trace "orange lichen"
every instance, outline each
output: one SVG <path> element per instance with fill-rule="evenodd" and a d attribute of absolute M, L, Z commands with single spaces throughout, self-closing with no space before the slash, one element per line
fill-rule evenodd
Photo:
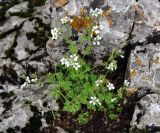
<path fill-rule="evenodd" d="M 113 25 L 113 22 L 110 17 L 109 19 L 108 17 L 107 21 L 110 27 L 114 26 Z"/>
<path fill-rule="evenodd" d="M 136 58 L 135 63 L 138 65 L 142 65 L 142 60 L 140 58 Z"/>
<path fill-rule="evenodd" d="M 56 0 L 54 4 L 55 4 L 56 7 L 62 7 L 68 3 L 70 1 L 68 0 Z"/>
<path fill-rule="evenodd" d="M 130 87 L 132 88 L 128 88 L 126 94 L 128 96 L 134 95 L 137 91 L 137 88 L 135 87 Z"/>
<path fill-rule="evenodd" d="M 112 12 L 112 9 L 110 8 L 108 9 L 104 11 L 103 11 L 102 15 L 103 17 L 106 16 L 110 16 Z"/>
<path fill-rule="evenodd" d="M 131 69 L 130 76 L 130 77 L 134 77 L 137 76 L 137 70 L 133 69 L 132 71 Z"/>
<path fill-rule="evenodd" d="M 87 13 L 87 9 L 83 8 L 80 8 L 80 15 L 82 16 L 86 14 Z"/>
<path fill-rule="evenodd" d="M 91 17 L 85 18 L 84 18 L 80 16 L 76 17 L 74 17 L 72 23 L 71 24 L 73 28 L 74 29 L 79 32 L 81 32 L 83 28 L 87 28 L 90 24 L 92 20 L 92 18 Z"/>
<path fill-rule="evenodd" d="M 158 56 L 157 58 L 153 59 L 153 63 L 156 64 L 158 64 L 160 59 Z"/>

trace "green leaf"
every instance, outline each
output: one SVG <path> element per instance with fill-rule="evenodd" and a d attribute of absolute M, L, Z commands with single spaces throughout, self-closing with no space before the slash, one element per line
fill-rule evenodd
<path fill-rule="evenodd" d="M 89 112 L 85 112 L 85 113 L 79 115 L 78 118 L 79 123 L 83 124 L 87 124 L 88 122 L 88 120 Z"/>
<path fill-rule="evenodd" d="M 123 98 L 124 93 L 124 89 L 122 88 L 121 87 L 118 91 L 117 96 L 119 99 Z"/>
<path fill-rule="evenodd" d="M 74 44 L 70 44 L 69 47 L 69 52 L 73 53 L 77 53 L 78 51 L 78 49 L 76 45 Z"/>
<path fill-rule="evenodd" d="M 67 100 L 64 104 L 63 110 L 71 113 L 75 113 L 79 111 L 81 107 L 79 103 L 75 103 L 68 101 Z"/>
<path fill-rule="evenodd" d="M 111 113 L 108 115 L 111 120 L 116 120 L 118 117 L 118 115 L 116 114 Z"/>
<path fill-rule="evenodd" d="M 91 45 L 87 45 L 87 47 L 82 50 L 82 54 L 84 55 L 88 55 L 92 53 L 92 51 L 93 47 Z"/>
<path fill-rule="evenodd" d="M 61 72 L 59 72 L 55 74 L 58 80 L 62 80 L 63 78 L 63 73 Z"/>
<path fill-rule="evenodd" d="M 58 88 L 55 88 L 50 91 L 50 95 L 53 96 L 54 99 L 57 100 L 61 97 L 60 96 L 59 90 L 55 90 Z"/>

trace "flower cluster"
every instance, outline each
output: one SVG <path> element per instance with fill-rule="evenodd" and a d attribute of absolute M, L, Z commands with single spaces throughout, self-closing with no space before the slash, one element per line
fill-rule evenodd
<path fill-rule="evenodd" d="M 27 76 L 24 84 L 23 85 L 23 86 L 27 86 L 29 84 L 37 82 L 38 79 L 36 78 L 31 79 Z"/>
<path fill-rule="evenodd" d="M 72 22 L 73 20 L 66 16 L 67 17 L 62 18 L 61 21 L 62 24 L 65 24 L 69 22 Z"/>
<path fill-rule="evenodd" d="M 130 82 L 127 81 L 129 80 L 125 80 L 124 83 L 125 86 L 128 87 L 130 83 Z"/>
<path fill-rule="evenodd" d="M 114 90 L 115 88 L 114 84 L 113 84 L 109 82 L 107 86 L 108 89 L 110 90 Z"/>
<path fill-rule="evenodd" d="M 104 27 L 100 24 L 98 25 L 96 25 L 92 27 L 92 30 L 91 37 L 93 37 L 93 35 L 97 35 L 93 38 L 93 45 L 100 45 L 100 40 L 103 38 L 99 35 L 100 33 L 103 28 Z"/>
<path fill-rule="evenodd" d="M 96 96 L 89 98 L 92 99 L 88 102 L 91 104 L 96 105 L 96 104 L 101 105 L 101 103 L 97 97 Z"/>
<path fill-rule="evenodd" d="M 117 63 L 115 61 L 111 62 L 108 66 L 107 69 L 113 71 L 117 69 Z"/>
<path fill-rule="evenodd" d="M 99 85 L 104 81 L 100 80 L 96 80 L 95 82 L 97 87 L 99 87 Z"/>
<path fill-rule="evenodd" d="M 53 40 L 57 40 L 59 35 L 61 34 L 60 31 L 60 29 L 58 28 L 53 28 L 55 29 L 51 29 L 52 38 Z"/>
<path fill-rule="evenodd" d="M 75 54 L 72 55 L 71 54 L 69 58 L 63 58 L 60 60 L 61 64 L 66 66 L 67 67 L 73 66 L 72 67 L 76 70 L 78 70 L 80 68 L 80 64 L 78 62 L 78 56 Z"/>
<path fill-rule="evenodd" d="M 96 9 L 91 11 L 91 15 L 94 17 L 98 17 L 98 16 L 102 15 L 103 12 L 102 9 L 100 9 L 96 8 Z"/>

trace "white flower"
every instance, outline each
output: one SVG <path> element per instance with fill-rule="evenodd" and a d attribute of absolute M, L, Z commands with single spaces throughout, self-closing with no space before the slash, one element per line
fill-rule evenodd
<path fill-rule="evenodd" d="M 72 22 L 72 19 L 68 18 L 70 17 L 65 16 L 65 17 L 61 19 L 61 23 L 64 24 L 69 23 L 67 22 Z"/>
<path fill-rule="evenodd" d="M 78 60 L 78 56 L 75 54 L 71 55 L 70 54 L 70 59 L 74 60 L 72 61 L 77 61 Z"/>
<path fill-rule="evenodd" d="M 114 84 L 113 84 L 109 82 L 107 86 L 108 89 L 110 90 L 114 90 L 115 88 Z"/>
<path fill-rule="evenodd" d="M 100 33 L 103 28 L 104 27 L 100 24 L 101 25 L 96 25 L 92 27 L 92 31 L 91 36 L 92 38 L 95 33 L 96 35 L 97 36 L 93 38 L 93 45 L 100 45 L 100 41 L 102 38 L 100 35 Z"/>
<path fill-rule="evenodd" d="M 61 34 L 59 29 L 57 28 L 53 28 L 55 29 L 51 29 L 52 38 L 53 40 L 57 40 L 59 35 Z"/>
<path fill-rule="evenodd" d="M 101 23 L 99 26 L 100 31 L 101 30 L 103 29 L 103 25 Z"/>
<path fill-rule="evenodd" d="M 88 102 L 91 104 L 96 105 L 96 104 L 101 105 L 100 101 L 98 100 L 100 99 L 96 99 L 98 98 L 94 96 L 94 97 L 89 98 L 92 99 Z"/>
<path fill-rule="evenodd" d="M 26 79 L 26 83 L 30 83 L 31 81 L 29 77 L 27 75 Z"/>
<path fill-rule="evenodd" d="M 100 32 L 103 28 L 104 27 L 100 24 L 101 25 L 96 25 L 92 27 L 92 32 L 91 36 L 93 36 L 94 33 L 97 34 L 101 33 Z"/>
<path fill-rule="evenodd" d="M 130 82 L 127 81 L 129 80 L 125 80 L 124 83 L 125 86 L 128 87 L 130 83 Z"/>
<path fill-rule="evenodd" d="M 99 86 L 102 82 L 102 80 L 96 80 L 95 82 L 97 87 L 99 87 Z"/>
<path fill-rule="evenodd" d="M 22 89 L 25 85 L 26 86 L 29 84 L 37 82 L 39 80 L 37 78 L 33 79 L 30 79 L 29 76 L 27 76 L 25 81 L 23 85 L 21 86 L 23 86 Z"/>
<path fill-rule="evenodd" d="M 65 57 L 64 59 L 63 57 L 60 61 L 62 65 L 64 65 L 66 61 Z"/>
<path fill-rule="evenodd" d="M 78 70 L 80 67 L 79 63 L 77 62 L 73 64 L 73 68 L 75 68 L 75 70 Z"/>
<path fill-rule="evenodd" d="M 37 82 L 38 79 L 36 77 L 35 79 L 31 79 L 31 82 Z"/>
<path fill-rule="evenodd" d="M 93 40 L 93 45 L 100 45 L 100 40 L 103 38 L 101 36 L 97 35 Z"/>
<path fill-rule="evenodd" d="M 121 58 L 124 58 L 124 55 L 120 55 Z"/>
<path fill-rule="evenodd" d="M 117 69 L 117 65 L 116 62 L 111 62 L 107 68 L 107 69 L 112 71 Z"/>
<path fill-rule="evenodd" d="M 102 9 L 100 9 L 96 8 L 95 10 L 91 10 L 91 14 L 93 17 L 97 17 L 101 15 L 102 15 L 103 12 Z"/>
<path fill-rule="evenodd" d="M 77 70 L 81 67 L 79 63 L 78 62 L 78 56 L 75 54 L 71 55 L 70 54 L 69 58 L 63 58 L 60 60 L 61 64 L 67 66 L 65 67 L 70 67 L 71 66 L 76 70 Z"/>

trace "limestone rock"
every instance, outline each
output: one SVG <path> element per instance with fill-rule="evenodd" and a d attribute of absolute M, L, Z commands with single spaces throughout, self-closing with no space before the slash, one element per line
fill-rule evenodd
<path fill-rule="evenodd" d="M 136 15 L 135 19 L 135 23 L 134 28 L 132 34 L 133 35 L 132 42 L 138 42 L 136 41 L 143 42 L 144 42 L 148 36 L 152 34 L 153 32 L 153 31 L 157 30 L 158 32 L 158 25 L 160 25 L 160 1 L 158 0 L 139 0 L 138 2 L 134 3 L 133 9 L 134 9 L 137 15 Z"/>
<path fill-rule="evenodd" d="M 53 28 L 57 27 L 56 23 L 55 22 L 59 20 L 65 16 L 66 15 L 72 16 L 77 16 L 80 14 L 80 10 L 84 8 L 88 11 L 87 14 L 90 15 L 91 11 L 92 10 L 96 8 L 100 8 L 104 11 L 107 11 L 110 6 L 111 10 L 111 14 L 110 16 L 106 16 L 101 18 L 100 21 L 103 25 L 104 29 L 101 34 L 100 36 L 102 36 L 101 46 L 95 46 L 93 50 L 93 54 L 96 59 L 96 60 L 101 59 L 111 50 L 115 48 L 117 49 L 121 48 L 126 45 L 127 41 L 126 41 L 133 26 L 135 13 L 132 7 L 133 2 L 129 0 L 120 1 L 120 2 L 116 0 L 110 0 L 108 3 L 107 0 L 96 0 L 92 1 L 88 0 L 84 1 L 80 1 L 72 0 L 74 1 L 69 1 L 69 3 L 62 7 L 61 6 L 61 10 L 57 10 L 54 8 L 52 8 L 52 13 L 50 13 L 51 18 L 50 22 L 52 22 L 51 24 L 51 28 Z M 109 23 L 109 21 L 112 21 L 112 27 Z M 65 34 L 67 34 L 66 31 Z"/>
<path fill-rule="evenodd" d="M 66 48 L 62 42 L 60 44 L 60 41 L 58 41 L 48 40 L 48 41 L 46 45 L 47 52 L 50 56 L 52 59 L 52 60 L 55 64 L 58 63 L 59 63 L 60 59 L 63 58 L 63 54 L 66 52 Z"/>
<path fill-rule="evenodd" d="M 20 29 L 20 34 L 18 36 L 16 42 L 17 40 L 17 46 L 14 48 L 16 56 L 18 60 L 22 60 L 27 58 L 29 57 L 29 53 L 26 50 L 26 49 L 31 50 L 36 50 L 37 48 L 34 43 L 34 39 L 27 38 L 27 34 L 32 33 L 36 33 L 36 32 L 35 28 L 39 26 L 37 22 L 36 23 L 36 19 L 31 20 L 33 21 L 29 21 L 29 20 L 24 23 L 21 30 Z"/>
<path fill-rule="evenodd" d="M 144 46 L 137 46 L 133 51 L 132 49 L 130 57 L 129 59 L 128 68 L 127 72 L 128 71 L 126 75 L 128 75 L 130 80 L 130 87 L 143 88 L 143 87 L 148 88 L 153 92 L 160 93 L 160 85 L 159 81 L 160 77 L 160 45 L 159 43 L 155 44 L 151 44 L 153 43 L 149 44 L 145 44 Z"/>
<path fill-rule="evenodd" d="M 8 17 L 13 14 L 20 13 L 24 13 L 28 11 L 26 10 L 30 9 L 28 7 L 29 3 L 30 2 L 26 1 L 24 2 L 23 2 L 8 9 L 5 15 L 7 17 Z"/>
<path fill-rule="evenodd" d="M 6 57 L 5 52 L 5 51 L 10 49 L 13 45 L 15 40 L 15 37 L 17 33 L 15 32 L 12 33 L 8 35 L 4 38 L 0 39 L 0 57 L 3 58 L 1 57 Z"/>
<path fill-rule="evenodd" d="M 59 106 L 51 96 L 49 96 L 50 88 L 51 87 L 47 86 L 42 87 L 42 88 L 35 84 L 31 84 L 25 87 L 22 84 L 20 88 L 18 86 L 8 85 L 3 85 L 4 90 L 0 91 L 0 106 L 0 111 L 4 113 L 1 113 L 0 116 L 0 120 L 1 118 L 0 125 L 0 132 L 5 131 L 9 128 L 15 128 L 13 127 L 18 126 L 21 128 L 25 127 L 26 123 L 30 122 L 28 121 L 33 115 L 33 113 L 30 108 L 30 105 L 35 106 L 41 114 L 43 118 L 44 113 L 49 111 L 52 110 L 57 111 L 59 110 Z M 3 96 L 3 94 L 6 94 L 7 97 Z M 8 103 L 10 106 L 5 105 Z M 45 106 L 42 105 L 45 103 Z M 26 103 L 31 103 L 29 104 Z"/>
<path fill-rule="evenodd" d="M 16 28 L 20 27 L 20 26 L 26 19 L 25 18 L 21 18 L 17 16 L 14 16 L 10 18 L 3 24 L 5 25 L 0 26 L 0 36 L 2 36 L 2 34 L 12 30 Z"/>
<path fill-rule="evenodd" d="M 149 94 L 145 96 L 141 99 L 140 100 L 137 104 L 135 108 L 135 109 L 131 123 L 130 122 L 131 127 L 131 131 L 135 129 L 136 128 L 138 130 L 143 130 L 145 129 L 150 131 L 151 132 L 155 131 L 157 133 L 160 133 L 153 129 L 159 127 L 160 129 L 160 121 L 159 117 L 160 111 L 160 95 L 156 94 Z"/>

